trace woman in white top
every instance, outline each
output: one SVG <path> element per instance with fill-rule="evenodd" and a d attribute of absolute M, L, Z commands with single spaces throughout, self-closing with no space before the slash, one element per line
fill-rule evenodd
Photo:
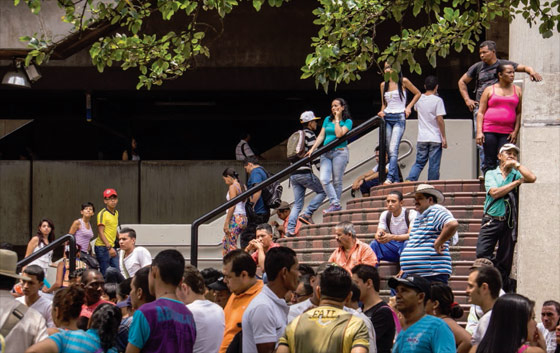
<path fill-rule="evenodd" d="M 389 171 L 385 183 L 388 184 L 401 181 L 399 176 L 398 163 L 398 152 L 400 142 L 404 133 L 406 123 L 405 119 L 409 117 L 413 106 L 421 96 L 421 92 L 405 77 L 398 73 L 398 82 L 395 82 L 392 78 L 380 84 L 382 106 L 378 116 L 384 118 L 386 123 L 386 135 L 387 147 L 389 158 Z M 407 96 L 406 91 L 407 89 L 414 95 L 410 103 L 406 105 Z M 385 73 L 393 73 L 393 68 L 386 62 L 384 68 Z"/>
<path fill-rule="evenodd" d="M 54 230 L 55 228 L 53 222 L 49 219 L 44 218 L 40 222 L 38 227 L 38 231 L 30 240 L 27 246 L 25 257 L 27 257 L 43 248 L 55 239 Z M 28 265 L 37 265 L 41 267 L 46 272 L 51 262 L 52 256 L 52 251 L 50 251 L 32 262 Z"/>
<path fill-rule="evenodd" d="M 223 229 L 225 234 L 223 240 L 223 256 L 224 256 L 231 251 L 237 249 L 237 239 L 247 224 L 247 220 L 245 208 L 245 201 L 241 201 L 228 209 Z M 238 173 L 231 167 L 224 170 L 223 175 L 224 182 L 229 186 L 226 197 L 228 201 L 242 193 L 244 187 L 240 182 Z"/>

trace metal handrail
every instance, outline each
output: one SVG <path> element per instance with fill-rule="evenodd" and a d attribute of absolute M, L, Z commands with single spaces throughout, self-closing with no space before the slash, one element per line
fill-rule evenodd
<path fill-rule="evenodd" d="M 287 176 L 300 167 L 312 161 L 323 154 L 337 147 L 341 143 L 359 137 L 375 128 L 379 128 L 380 160 L 380 167 L 379 178 L 380 182 L 384 182 L 386 176 L 385 171 L 386 160 L 385 156 L 386 152 L 386 136 L 385 123 L 384 119 L 378 116 L 375 116 L 353 129 L 343 136 L 334 140 L 318 149 L 309 156 L 303 158 L 251 188 L 197 219 L 191 224 L 191 263 L 194 267 L 198 265 L 198 230 L 200 225 L 209 220 L 222 213 L 239 202 L 243 201 L 255 193 L 260 191 L 269 185 Z"/>
<path fill-rule="evenodd" d="M 69 259 L 70 263 L 69 268 L 69 273 L 75 272 L 76 266 L 76 243 L 74 235 L 70 234 L 66 234 L 50 243 L 49 244 L 21 260 L 17 264 L 18 270 L 23 267 L 47 253 L 62 245 L 68 241 L 69 243 Z"/>
<path fill-rule="evenodd" d="M 374 159 L 375 157 L 376 156 L 371 156 L 358 163 L 345 171 L 345 175 L 353 171 Z M 413 149 L 413 145 L 412 144 L 409 140 L 405 139 L 404 139 L 399 143 L 403 143 L 409 146 L 409 150 L 398 158 L 398 162 L 405 158 L 412 154 Z M 347 191 L 351 188 L 352 184 L 350 184 L 350 185 L 344 188 L 343 187 L 342 193 L 346 192 Z M 312 194 L 315 193 L 311 190 L 310 190 L 306 192 L 305 197 L 307 197 Z M 328 201 L 327 200 L 323 200 L 324 201 L 320 205 L 324 204 Z M 290 206 L 294 204 L 295 200 L 290 203 Z"/>

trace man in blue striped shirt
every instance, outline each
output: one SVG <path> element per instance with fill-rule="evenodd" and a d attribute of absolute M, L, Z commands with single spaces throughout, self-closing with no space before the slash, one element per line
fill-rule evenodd
<path fill-rule="evenodd" d="M 415 205 L 418 215 L 415 219 L 410 232 L 410 238 L 400 257 L 400 264 L 405 276 L 420 276 L 432 282 L 437 281 L 447 283 L 452 271 L 451 260 L 448 242 L 455 233 L 458 227 L 458 222 L 446 208 L 440 205 L 444 200 L 443 194 L 432 186 L 425 184 L 420 184 L 414 193 Z"/>

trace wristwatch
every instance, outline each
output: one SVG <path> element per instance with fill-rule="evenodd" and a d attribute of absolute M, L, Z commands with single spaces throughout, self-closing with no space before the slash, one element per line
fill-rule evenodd
<path fill-rule="evenodd" d="M 515 167 L 517 170 L 519 168 L 521 164 L 519 163 L 521 162 L 516 162 Z"/>

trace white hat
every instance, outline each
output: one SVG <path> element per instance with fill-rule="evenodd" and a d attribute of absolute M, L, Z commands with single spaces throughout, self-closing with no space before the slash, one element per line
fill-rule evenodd
<path fill-rule="evenodd" d="M 4 249 L 0 249 L 0 275 L 30 281 L 31 279 L 25 276 L 19 275 L 16 273 L 17 263 L 17 254 L 13 251 Z"/>
<path fill-rule="evenodd" d="M 300 116 L 300 121 L 302 124 L 305 123 L 315 120 L 322 119 L 320 118 L 315 116 L 315 114 L 311 111 L 304 111 Z"/>
<path fill-rule="evenodd" d="M 438 190 L 431 185 L 427 184 L 419 184 L 416 189 L 416 190 L 406 195 L 409 196 L 418 193 L 428 194 L 436 197 L 438 205 L 444 202 L 445 198 L 443 194 Z"/>
<path fill-rule="evenodd" d="M 506 143 L 500 148 L 499 153 L 503 153 L 501 152 L 509 150 L 513 149 L 516 150 L 518 154 L 520 153 L 520 149 L 514 144 L 510 143 Z"/>

